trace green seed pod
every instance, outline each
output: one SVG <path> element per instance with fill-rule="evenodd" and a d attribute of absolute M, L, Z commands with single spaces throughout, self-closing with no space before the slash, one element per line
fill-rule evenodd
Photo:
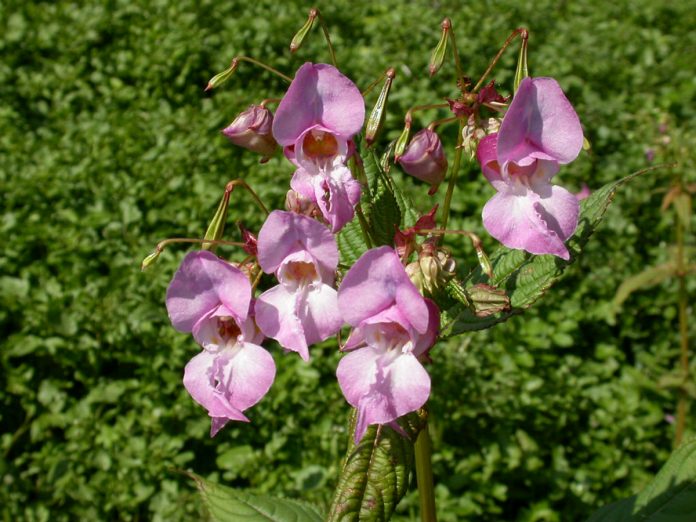
<path fill-rule="evenodd" d="M 449 37 L 449 32 L 451 28 L 451 23 L 449 19 L 445 18 L 442 23 L 442 32 L 440 40 L 438 43 L 431 56 L 429 64 L 429 71 L 431 78 L 439 71 L 443 64 L 447 48 L 447 45 Z"/>
<path fill-rule="evenodd" d="M 293 38 L 290 44 L 290 49 L 291 53 L 295 53 L 302 45 L 306 36 L 311 30 L 318 13 L 314 8 L 310 10 L 308 18 L 302 27 L 298 31 Z"/>
<path fill-rule="evenodd" d="M 386 107 L 393 80 L 396 74 L 394 68 L 389 68 L 385 74 L 386 78 L 382 89 L 375 105 L 368 119 L 365 134 L 365 139 L 368 147 L 372 145 L 379 135 L 383 127 L 386 114 Z"/>
<path fill-rule="evenodd" d="M 227 69 L 216 75 L 210 79 L 205 89 L 207 91 L 218 87 L 228 81 L 229 79 L 237 69 L 239 62 L 238 58 L 234 58 Z"/>

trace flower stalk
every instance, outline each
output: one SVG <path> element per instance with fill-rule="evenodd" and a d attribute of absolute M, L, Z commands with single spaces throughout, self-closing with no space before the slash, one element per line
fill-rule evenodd
<path fill-rule="evenodd" d="M 432 446 L 427 423 L 419 434 L 414 447 L 415 453 L 415 457 L 417 484 L 419 495 L 421 518 L 421 522 L 436 522 L 436 518 L 435 500 L 431 457 L 432 451 Z"/>

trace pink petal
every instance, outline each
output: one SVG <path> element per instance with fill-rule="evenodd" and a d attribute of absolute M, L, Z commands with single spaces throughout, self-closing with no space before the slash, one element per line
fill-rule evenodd
<path fill-rule="evenodd" d="M 506 183 L 501 176 L 500 169 L 497 158 L 497 148 L 498 134 L 494 133 L 486 136 L 479 142 L 477 149 L 477 159 L 481 166 L 483 174 L 493 187 L 498 191 L 505 190 Z"/>
<path fill-rule="evenodd" d="M 570 256 L 564 242 L 574 231 L 577 225 L 579 206 L 575 196 L 563 188 L 548 184 L 537 184 L 533 190 L 529 189 L 523 192 L 499 192 L 488 201 L 483 210 L 483 222 L 485 227 L 492 236 L 509 248 L 522 249 L 534 254 L 553 254 L 567 261 Z"/>
<path fill-rule="evenodd" d="M 291 180 L 290 185 L 292 189 L 311 201 L 316 203 L 316 198 L 314 184 L 314 176 L 310 174 L 304 169 L 300 167 L 295 172 Z"/>
<path fill-rule="evenodd" d="M 358 420 L 355 436 L 356 444 L 361 439 L 369 424 L 386 424 L 423 406 L 429 397 L 430 389 L 430 377 L 423 367 L 412 354 L 402 354 L 397 351 L 382 352 L 369 347 L 353 351 L 342 358 L 337 369 L 337 377 L 343 393 L 349 403 L 358 409 Z"/>
<path fill-rule="evenodd" d="M 551 78 L 524 78 L 506 113 L 500 128 L 498 143 L 498 158 L 500 163 L 514 162 L 522 166 L 530 165 L 536 159 L 552 160 L 564 165 L 574 160 L 580 152 L 583 142 L 583 133 L 578 116 L 557 82 Z"/>
<path fill-rule="evenodd" d="M 448 164 L 440 139 L 434 131 L 426 128 L 415 134 L 408 146 L 404 154 L 400 157 L 398 161 L 403 169 L 406 173 L 432 185 L 437 185 L 442 182 L 446 173 Z"/>
<path fill-rule="evenodd" d="M 343 320 L 339 312 L 336 290 L 329 286 L 324 284 L 317 284 L 307 293 L 306 304 L 306 308 L 300 312 L 300 316 L 303 326 L 307 343 L 309 345 L 325 340 L 334 335 L 338 332 L 343 324 Z"/>
<path fill-rule="evenodd" d="M 191 332 L 197 321 L 222 303 L 242 320 L 246 318 L 251 297 L 251 286 L 249 280 L 241 271 L 207 251 L 195 251 L 187 254 L 168 287 L 166 298 L 166 304 L 169 316 L 174 327 L 180 332 Z"/>
<path fill-rule="evenodd" d="M 275 378 L 276 368 L 272 357 L 269 352 L 260 346 L 250 343 L 243 343 L 229 363 L 229 372 L 230 378 L 227 387 L 227 393 L 233 406 L 242 411 L 246 410 L 260 401 L 269 390 Z"/>
<path fill-rule="evenodd" d="M 338 298 L 339 309 L 345 321 L 353 326 L 359 326 L 362 321 L 379 313 L 396 303 L 411 325 L 420 333 L 424 333 L 428 327 L 428 310 L 423 298 L 408 277 L 395 251 L 391 247 L 385 246 L 368 250 L 353 266 L 346 274 L 339 289 Z"/>
<path fill-rule="evenodd" d="M 305 361 L 309 360 L 308 344 L 302 322 L 298 315 L 298 297 L 296 293 L 290 292 L 281 284 L 268 290 L 257 298 L 255 306 L 256 321 L 263 334 L 277 340 L 285 349 L 299 353 Z"/>
<path fill-rule="evenodd" d="M 185 387 L 195 401 L 208 410 L 210 417 L 215 417 L 248 422 L 248 418 L 240 410 L 231 403 L 219 385 L 220 379 L 224 379 L 224 373 L 218 363 L 219 354 L 204 350 L 191 359 L 185 368 L 183 381 Z"/>
<path fill-rule="evenodd" d="M 338 249 L 334 238 L 327 228 L 315 220 L 308 217 L 290 212 L 275 210 L 267 218 L 259 233 L 258 240 L 258 261 L 264 272 L 271 273 L 275 271 L 288 255 L 305 249 L 314 257 L 323 281 L 329 284 L 333 282 L 338 262 Z"/>
<path fill-rule="evenodd" d="M 293 145 L 303 132 L 313 125 L 320 125 L 347 139 L 359 132 L 363 124 L 365 111 L 363 98 L 355 84 L 331 65 L 306 63 L 298 69 L 295 77 L 278 107 L 273 124 L 273 135 L 282 146 Z"/>
<path fill-rule="evenodd" d="M 349 169 L 343 166 L 339 166 L 323 177 L 316 176 L 315 183 L 315 200 L 324 217 L 331 224 L 331 232 L 335 234 L 347 223 L 353 219 L 355 206 L 360 199 L 361 191 L 361 184 L 352 177 Z"/>

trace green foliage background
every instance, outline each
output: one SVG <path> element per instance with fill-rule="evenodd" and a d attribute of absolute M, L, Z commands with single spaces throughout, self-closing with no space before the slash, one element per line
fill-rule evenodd
<path fill-rule="evenodd" d="M 327 504 L 345 446 L 347 409 L 333 375 L 339 356 L 331 342 L 314 349 L 310 365 L 273 349 L 279 372 L 270 394 L 250 412 L 251 425 L 232 425 L 210 441 L 208 418 L 181 387 L 182 366 L 198 350 L 191 339 L 170 329 L 163 303 L 166 286 L 184 251 L 170 248 L 151 271 L 141 274 L 138 264 L 160 238 L 202 235 L 228 179 L 244 176 L 272 206 L 280 208 L 292 169 L 280 156 L 260 167 L 255 156 L 230 146 L 217 131 L 250 103 L 283 94 L 283 82 L 244 63 L 228 85 L 211 95 L 201 92 L 208 78 L 240 53 L 262 58 L 290 75 L 303 61 L 327 61 L 328 56 L 318 31 L 295 57 L 286 48 L 310 5 L 297 2 L 185 1 L 11 2 L 0 3 L 0 190 L 2 205 L 0 268 L 0 451 L 0 512 L 5 520 L 191 520 L 203 515 L 190 480 L 175 470 L 185 468 L 225 484 Z M 585 255 L 533 310 L 491 330 L 454 339 L 433 351 L 431 409 L 440 520 L 570 521 L 584 519 L 598 506 L 638 491 L 670 453 L 675 396 L 655 383 L 675 366 L 677 355 L 675 282 L 669 282 L 631 297 L 614 325 L 608 321 L 609 303 L 622 279 L 666 258 L 672 235 L 672 216 L 658 211 L 669 174 L 652 173 L 624 187 Z M 396 138 L 406 108 L 455 94 L 451 62 L 434 80 L 427 77 L 427 62 L 444 15 L 452 17 L 466 71 L 475 78 L 514 27 L 530 27 L 530 66 L 533 76 L 556 76 L 576 108 L 593 148 L 560 174 L 563 185 L 597 187 L 647 165 L 646 148 L 658 150 L 655 161 L 670 160 L 655 143 L 668 136 L 687 176 L 694 180 L 696 7 L 693 1 L 467 2 L 354 1 L 318 2 L 329 24 L 341 67 L 362 87 L 391 64 L 398 69 L 385 140 Z M 480 226 L 480 208 L 493 192 L 473 165 L 464 167 L 455 201 L 453 226 L 480 232 L 489 250 L 495 245 Z M 234 193 L 232 215 L 256 230 L 262 221 L 248 197 Z M 505 57 L 495 76 L 509 91 L 514 72 L 515 51 Z M 417 520 L 417 497 L 414 491 L 399 506 L 397 520 Z M 475 260 L 469 247 L 456 238 L 450 242 L 463 268 Z M 425 186 L 404 178 L 426 212 Z M 421 113 L 425 125 L 438 114 Z M 453 144 L 455 129 L 443 132 Z M 666 118 L 666 135 L 657 131 Z M 687 428 L 694 428 L 692 407 Z"/>

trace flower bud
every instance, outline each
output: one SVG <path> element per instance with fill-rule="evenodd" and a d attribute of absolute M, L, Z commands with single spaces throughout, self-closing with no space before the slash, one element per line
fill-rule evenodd
<path fill-rule="evenodd" d="M 429 71 L 431 78 L 435 75 L 443 65 L 450 31 L 451 29 L 451 21 L 446 17 L 441 24 L 442 30 L 440 41 L 438 43 L 431 56 L 429 64 Z"/>
<path fill-rule="evenodd" d="M 474 285 L 466 290 L 473 304 L 476 316 L 481 317 L 486 317 L 510 309 L 510 299 L 503 290 L 483 283 Z"/>
<path fill-rule="evenodd" d="M 290 45 L 290 49 L 291 53 L 295 53 L 301 46 L 308 33 L 309 33 L 313 26 L 314 22 L 318 15 L 318 11 L 314 8 L 310 10 L 308 18 L 304 25 L 298 31 L 293 38 Z"/>
<path fill-rule="evenodd" d="M 475 157 L 478 144 L 486 135 L 497 133 L 500 127 L 500 120 L 494 118 L 490 118 L 482 122 L 476 123 L 474 118 L 470 118 L 462 132 L 463 137 L 462 146 L 467 154 L 469 154 L 472 159 Z"/>
<path fill-rule="evenodd" d="M 440 292 L 451 279 L 455 276 L 456 264 L 449 254 L 443 251 L 439 250 L 433 255 L 424 255 L 419 258 L 419 262 L 423 279 L 423 285 L 428 293 L 433 296 Z"/>
<path fill-rule="evenodd" d="M 423 275 L 419 261 L 414 261 L 405 266 L 405 270 L 409 278 L 414 285 L 418 289 L 421 294 L 425 294 L 426 290 L 424 282 Z"/>
<path fill-rule="evenodd" d="M 374 143 L 381 131 L 383 126 L 386 114 L 386 107 L 392 84 L 396 74 L 394 68 L 389 68 L 385 74 L 386 78 L 384 84 L 377 101 L 367 121 L 365 133 L 365 140 L 369 148 Z"/>
<path fill-rule="evenodd" d="M 221 131 L 233 144 L 243 147 L 266 157 L 271 156 L 277 147 L 277 143 L 272 135 L 272 131 L 273 115 L 267 108 L 252 104 L 249 108 L 236 117 L 234 121 L 227 127 Z"/>
<path fill-rule="evenodd" d="M 405 172 L 421 180 L 431 184 L 431 189 L 428 194 L 433 194 L 439 185 L 444 179 L 448 164 L 441 142 L 437 134 L 433 131 L 429 129 L 423 129 L 416 134 L 409 144 L 405 152 L 398 160 Z"/>

